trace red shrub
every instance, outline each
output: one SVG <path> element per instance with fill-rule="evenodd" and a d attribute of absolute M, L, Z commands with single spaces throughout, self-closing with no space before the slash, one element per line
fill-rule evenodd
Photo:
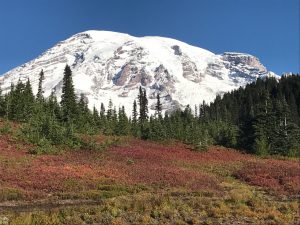
<path fill-rule="evenodd" d="M 253 162 L 247 163 L 241 170 L 236 173 L 236 177 L 252 185 L 256 185 L 265 188 L 266 190 L 280 194 L 289 195 L 289 196 L 296 195 L 300 193 L 300 165 L 295 162 L 275 160 L 263 160 L 265 161 Z"/>

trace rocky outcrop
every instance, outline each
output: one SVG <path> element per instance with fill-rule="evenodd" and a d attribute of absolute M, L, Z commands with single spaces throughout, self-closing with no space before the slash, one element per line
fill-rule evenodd
<path fill-rule="evenodd" d="M 196 64 L 190 59 L 186 56 L 184 58 L 183 56 L 182 65 L 183 77 L 185 77 L 187 79 L 196 83 L 200 83 L 201 81 L 201 75 L 198 70 Z"/>
<path fill-rule="evenodd" d="M 267 69 L 260 63 L 259 59 L 253 56 L 248 54 L 238 53 L 227 52 L 222 55 L 223 59 L 223 60 L 228 61 L 232 64 L 235 65 L 241 65 L 241 64 L 249 66 L 254 68 L 261 72 L 267 72 Z"/>

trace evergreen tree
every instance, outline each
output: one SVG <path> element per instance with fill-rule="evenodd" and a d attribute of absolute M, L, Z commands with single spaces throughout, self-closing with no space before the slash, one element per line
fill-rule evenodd
<path fill-rule="evenodd" d="M 138 124 L 138 118 L 137 105 L 136 100 L 134 100 L 133 105 L 132 117 L 131 124 L 131 132 L 133 136 L 137 137 L 141 136 L 140 135 Z"/>
<path fill-rule="evenodd" d="M 162 105 L 160 101 L 160 94 L 158 93 L 156 97 L 157 99 L 156 105 L 155 107 L 155 111 L 156 117 L 161 118 L 162 116 L 161 112 L 162 114 Z"/>
<path fill-rule="evenodd" d="M 117 119 L 116 112 L 114 112 L 114 108 L 112 100 L 110 99 L 109 101 L 108 108 L 106 112 L 106 125 L 104 129 L 104 133 L 107 135 L 111 135 L 114 134 L 115 130 L 115 126 Z"/>
<path fill-rule="evenodd" d="M 0 88 L 0 117 L 4 117 L 6 112 L 6 104 L 4 96 L 3 97 L 1 86 Z"/>
<path fill-rule="evenodd" d="M 139 117 L 140 128 L 141 134 L 141 138 L 144 139 L 148 139 L 149 135 L 149 131 L 148 116 L 148 101 L 147 97 L 146 90 L 141 88 L 140 86 L 138 98 L 139 102 L 139 112 L 140 110 Z"/>
<path fill-rule="evenodd" d="M 139 119 L 141 124 L 145 123 L 147 121 L 148 117 L 148 103 L 146 91 L 144 88 L 143 90 L 141 86 L 139 89 L 138 101 L 139 99 Z"/>
<path fill-rule="evenodd" d="M 9 116 L 10 114 L 10 119 L 17 121 L 24 121 L 24 101 L 23 94 L 25 86 L 24 85 L 21 81 L 20 78 L 16 86 L 10 94 L 10 109 Z"/>
<path fill-rule="evenodd" d="M 125 108 L 123 105 L 120 109 L 119 107 L 118 116 L 118 122 L 116 132 L 117 135 L 128 135 L 129 133 L 129 121 L 127 116 L 125 112 Z"/>
<path fill-rule="evenodd" d="M 44 94 L 43 89 L 43 87 L 44 73 L 42 69 L 39 75 L 38 91 L 37 94 L 36 98 L 37 96 L 37 101 L 41 102 L 41 101 L 45 100 L 43 98 L 43 92 Z"/>
<path fill-rule="evenodd" d="M 67 123 L 71 121 L 71 124 L 76 117 L 77 113 L 77 106 L 75 92 L 73 84 L 72 76 L 72 72 L 69 66 L 67 64 L 64 71 L 63 83 L 61 101 L 60 103 L 62 108 L 62 120 Z"/>
<path fill-rule="evenodd" d="M 15 88 L 13 83 L 11 83 L 10 90 L 10 92 L 5 96 L 6 110 L 6 118 L 7 120 L 10 119 L 12 120 L 13 118 L 13 113 L 14 109 L 12 104 L 14 97 L 14 92 Z"/>
<path fill-rule="evenodd" d="M 153 140 L 165 140 L 167 139 L 166 130 L 164 126 L 163 125 L 162 121 L 162 117 L 158 118 L 152 116 L 150 117 L 149 128 L 149 138 Z"/>
<path fill-rule="evenodd" d="M 22 115 L 24 119 L 22 120 L 24 121 L 28 121 L 31 117 L 34 112 L 35 99 L 34 95 L 32 91 L 32 87 L 29 79 L 27 79 L 27 81 L 25 85 L 22 97 L 23 103 L 23 111 Z"/>
<path fill-rule="evenodd" d="M 115 105 L 112 111 L 112 116 L 110 125 L 111 127 L 112 133 L 110 134 L 117 134 L 118 117 L 118 115 Z"/>
<path fill-rule="evenodd" d="M 254 152 L 256 155 L 265 156 L 269 154 L 270 154 L 270 146 L 268 142 L 266 137 L 264 135 L 260 135 L 255 139 L 254 148 Z"/>
<path fill-rule="evenodd" d="M 92 120 L 92 116 L 90 111 L 88 107 L 88 100 L 83 93 L 81 93 L 77 108 L 78 115 L 76 116 L 76 120 L 75 122 L 77 130 L 78 130 L 82 133 L 90 133 L 94 131 L 93 126 Z"/>
<path fill-rule="evenodd" d="M 96 107 L 94 105 L 93 110 L 93 114 L 92 112 L 93 120 L 93 124 L 94 126 L 99 128 L 100 126 L 100 116 L 98 111 Z"/>
<path fill-rule="evenodd" d="M 107 120 L 107 121 L 111 121 L 112 120 L 113 112 L 113 104 L 111 99 L 109 99 L 108 109 L 106 114 Z"/>
<path fill-rule="evenodd" d="M 101 131 L 104 132 L 106 129 L 107 124 L 106 113 L 105 107 L 103 103 L 101 103 L 100 110 L 100 117 L 99 126 Z"/>
<path fill-rule="evenodd" d="M 276 100 L 275 102 L 274 109 L 275 118 L 274 122 L 274 126 L 272 130 L 272 135 L 270 139 L 271 149 L 271 153 L 274 154 L 286 155 L 289 154 L 289 150 L 294 148 L 299 145 L 299 129 L 297 125 L 294 121 L 291 120 L 291 113 L 288 105 L 284 98 L 280 100 Z"/>
<path fill-rule="evenodd" d="M 62 114 L 61 113 L 61 109 L 59 104 L 57 100 L 57 98 L 55 94 L 55 90 L 52 90 L 50 95 L 46 103 L 46 107 L 48 112 L 59 121 L 61 121 Z"/>

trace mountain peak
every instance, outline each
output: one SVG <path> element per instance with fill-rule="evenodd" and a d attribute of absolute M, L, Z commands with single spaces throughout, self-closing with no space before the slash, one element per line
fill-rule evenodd
<path fill-rule="evenodd" d="M 227 52 L 221 55 L 217 55 L 209 51 L 174 39 L 154 36 L 136 37 L 126 34 L 108 31 L 89 30 L 76 34 L 54 46 L 35 59 L 6 73 L 2 78 L 2 90 L 8 91 L 11 83 L 16 83 L 19 79 L 23 80 L 30 79 L 35 93 L 37 89 L 39 72 L 43 69 L 45 74 L 44 89 L 46 98 L 54 88 L 60 98 L 62 84 L 63 70 L 66 64 L 70 65 L 73 71 L 74 83 L 77 94 L 84 93 L 89 100 L 89 107 L 99 107 L 102 101 L 106 106 L 111 98 L 116 106 L 125 105 L 127 113 L 131 113 L 132 104 L 138 93 L 138 88 L 141 84 L 147 91 L 149 99 L 150 113 L 154 110 L 156 93 L 160 93 L 164 110 L 172 110 L 178 107 L 182 108 L 188 105 L 197 105 L 203 101 L 209 102 L 213 100 L 215 96 L 245 85 L 261 76 L 267 76 L 271 74 L 259 61 L 256 57 L 245 53 Z"/>

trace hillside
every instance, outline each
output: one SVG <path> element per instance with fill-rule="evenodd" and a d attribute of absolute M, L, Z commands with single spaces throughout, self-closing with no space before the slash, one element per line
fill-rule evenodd
<path fill-rule="evenodd" d="M 1 179 L 0 188 L 0 221 L 10 221 L 12 225 L 48 224 L 154 224 L 299 224 L 299 206 L 297 202 L 300 188 L 300 167 L 297 161 L 286 158 L 277 159 L 271 158 L 259 158 L 246 154 L 242 154 L 235 150 L 217 146 L 211 146 L 207 152 L 194 152 L 191 146 L 175 142 L 158 143 L 126 137 L 90 136 L 88 141 L 93 141 L 103 147 L 97 150 L 71 149 L 49 155 L 36 155 L 28 154 L 33 146 L 22 141 L 18 135 L 19 124 L 11 124 L 7 130 L 7 124 L 0 122 L 0 175 Z"/>

